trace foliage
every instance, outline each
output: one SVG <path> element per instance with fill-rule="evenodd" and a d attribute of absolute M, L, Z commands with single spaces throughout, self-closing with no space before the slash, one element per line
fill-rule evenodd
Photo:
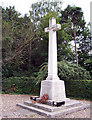
<path fill-rule="evenodd" d="M 58 38 L 57 36 L 58 40 L 57 38 L 58 44 L 58 50 L 57 48 L 58 56 L 58 61 L 66 60 L 71 61 L 73 61 L 73 51 L 72 51 L 70 42 L 72 38 L 72 35 L 67 32 L 67 28 L 70 26 L 66 23 L 62 23 L 61 26 L 61 30 L 57 32 Z"/>
<path fill-rule="evenodd" d="M 24 17 L 21 17 L 19 13 L 16 11 L 14 7 L 10 7 L 5 9 L 3 7 L 2 12 L 2 17 L 3 21 L 2 28 L 3 35 L 2 36 L 2 51 L 3 67 L 2 65 L 3 71 L 3 76 L 6 77 L 16 76 L 20 76 L 19 74 L 22 73 L 24 73 L 20 75 L 26 76 L 24 75 L 26 73 L 30 75 L 31 72 L 33 72 L 33 66 L 31 62 L 32 54 L 32 49 L 33 49 L 35 45 L 34 41 L 38 40 L 37 39 L 36 32 L 35 33 L 34 28 L 31 21 L 30 20 L 30 16 L 29 18 L 26 14 Z"/>
<path fill-rule="evenodd" d="M 77 98 L 82 99 L 92 100 L 92 80 L 77 80 L 75 81 L 69 81 L 65 82 L 66 89 L 66 93 L 67 97 L 74 98 L 75 98 L 79 99 Z"/>
<path fill-rule="evenodd" d="M 88 50 L 90 47 L 90 40 L 91 42 L 90 36 L 90 32 L 88 27 L 86 27 L 86 22 L 85 22 L 82 9 L 80 7 L 72 6 L 68 5 L 64 10 L 65 11 L 60 11 L 62 12 L 62 16 L 60 17 L 61 21 L 61 23 L 67 23 L 71 25 L 72 26 L 68 27 L 67 32 L 68 30 L 68 33 L 72 35 L 72 39 L 70 40 L 73 40 L 75 43 L 75 53 L 76 59 L 74 56 L 74 60 L 75 58 L 77 65 L 79 61 L 79 63 L 81 66 L 85 66 L 83 65 L 85 60 L 83 60 L 87 58 L 86 57 L 88 58 L 88 56 L 86 54 L 89 54 L 88 53 L 89 51 Z M 77 44 L 79 44 L 79 48 L 77 50 Z M 84 50 L 85 52 L 86 50 L 86 53 L 85 55 Z"/>
<path fill-rule="evenodd" d="M 29 52 L 31 52 L 33 44 L 33 42 L 37 39 L 36 36 L 35 32 L 34 31 L 34 26 L 33 28 L 31 21 L 30 23 L 30 19 L 26 14 L 23 18 L 21 17 L 20 16 L 17 11 L 16 12 L 14 7 L 10 7 L 10 8 L 3 9 L 2 12 L 2 17 L 3 21 L 2 30 L 3 34 L 2 39 L 3 37 L 2 43 L 3 49 L 2 47 L 3 57 L 3 63 L 10 62 L 13 60 L 16 60 L 16 62 L 21 64 L 25 64 L 25 60 L 23 60 L 23 58 L 27 58 L 28 61 L 30 56 Z M 29 56 L 26 55 L 27 51 Z"/>
<path fill-rule="evenodd" d="M 89 71 L 90 71 L 90 72 L 92 76 L 92 71 L 91 73 L 92 67 L 91 68 L 92 64 L 91 57 L 92 59 L 91 55 L 89 55 L 90 50 L 92 49 L 92 45 L 90 44 L 91 42 L 91 34 L 88 28 L 86 26 L 83 33 L 82 39 L 79 40 L 79 46 L 78 50 L 79 60 L 79 64 Z"/>
<path fill-rule="evenodd" d="M 33 82 L 33 78 L 31 77 L 25 77 L 21 76 L 23 77 L 15 77 L 3 78 L 2 83 L 2 91 L 5 93 L 13 93 L 24 94 L 28 94 L 37 93 L 37 90 L 39 94 L 39 86 L 34 84 Z M 14 89 L 13 87 L 14 84 Z"/>
<path fill-rule="evenodd" d="M 83 28 L 85 24 L 85 22 L 83 16 L 83 12 L 81 8 L 80 7 L 72 6 L 68 5 L 62 13 L 63 13 L 62 16 L 62 21 L 64 22 L 65 20 L 65 22 L 70 19 L 73 25 L 73 27 L 76 26 L 80 26 L 80 28 Z"/>
<path fill-rule="evenodd" d="M 59 15 L 61 10 L 62 4 L 63 3 L 59 0 L 55 1 L 41 0 L 40 1 L 35 3 L 31 5 L 30 16 L 31 14 L 31 20 L 34 21 L 34 25 L 35 23 L 37 27 L 37 25 L 40 21 L 41 18 L 45 16 L 43 15 L 45 15 L 49 13 L 50 13 L 50 14 L 54 12 L 58 12 L 58 16 Z"/>
<path fill-rule="evenodd" d="M 58 63 L 58 74 L 60 79 L 65 81 L 78 80 L 89 80 L 91 78 L 89 72 L 85 69 L 81 67 L 76 65 L 77 64 L 66 62 L 68 61 L 61 61 L 59 62 Z M 46 63 L 42 64 L 42 65 L 38 73 L 38 75 L 35 80 L 36 84 L 40 83 L 42 79 L 43 80 L 46 79 L 47 75 L 48 66 L 47 63 Z"/>
<path fill-rule="evenodd" d="M 65 81 L 78 80 L 89 80 L 91 78 L 90 75 L 90 74 L 87 70 L 80 66 L 75 65 L 77 64 L 66 62 L 68 61 L 61 61 L 58 63 L 59 69 L 59 75 L 61 79 Z"/>
<path fill-rule="evenodd" d="M 24 77 L 32 76 L 34 73 L 33 72 L 37 73 L 35 72 L 37 71 L 35 67 L 31 66 L 28 66 L 28 69 L 26 65 L 26 67 L 24 70 L 24 68 L 19 66 L 20 65 L 16 65 L 16 63 L 6 63 L 8 64 L 4 64 L 2 67 L 2 77 L 4 78 L 15 77 L 19 77 L 26 76 Z M 32 75 L 32 73 L 33 73 L 33 74 Z"/>
<path fill-rule="evenodd" d="M 92 78 L 92 57 L 89 57 L 89 59 L 87 59 L 84 61 L 84 65 L 86 69 L 90 72 Z"/>

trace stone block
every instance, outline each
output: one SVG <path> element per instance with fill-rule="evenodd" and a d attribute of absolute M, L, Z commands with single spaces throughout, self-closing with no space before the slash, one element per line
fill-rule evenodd
<path fill-rule="evenodd" d="M 66 99 L 65 88 L 64 81 L 60 80 L 43 80 L 41 83 L 40 97 L 41 98 L 44 94 L 48 94 L 49 97 L 49 101 L 50 100 L 56 101 Z"/>

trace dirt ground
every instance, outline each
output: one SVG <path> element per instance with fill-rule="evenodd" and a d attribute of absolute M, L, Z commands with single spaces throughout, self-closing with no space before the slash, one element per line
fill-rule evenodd
<path fill-rule="evenodd" d="M 4 94 L 0 94 L 0 117 L 5 118 L 47 118 L 44 116 L 42 116 L 36 113 L 23 109 L 15 105 L 18 103 L 22 103 L 21 104 L 25 101 L 26 101 L 30 100 L 30 96 L 32 95 L 14 95 Z M 87 109 L 86 109 L 73 113 L 67 115 L 62 117 L 60 116 L 57 118 L 90 118 L 90 108 L 89 108 Z M 90 101 L 82 100 L 84 103 L 89 104 L 90 104 Z"/>

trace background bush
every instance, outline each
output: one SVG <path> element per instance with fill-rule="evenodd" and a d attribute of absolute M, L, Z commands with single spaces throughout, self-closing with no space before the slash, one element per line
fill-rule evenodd
<path fill-rule="evenodd" d="M 36 94 L 34 93 L 38 94 L 39 92 L 39 85 L 35 85 L 35 84 L 32 79 L 33 78 L 27 77 L 10 77 L 8 78 L 4 78 L 2 82 L 3 88 L 2 86 L 2 91 L 5 93 L 11 93 L 26 94 L 34 94 L 32 93 Z M 15 89 L 13 90 L 11 90 L 13 85 L 15 85 Z"/>
<path fill-rule="evenodd" d="M 72 98 L 77 98 L 81 99 L 79 98 L 83 99 L 92 100 L 92 80 L 87 80 L 89 81 L 86 80 L 82 81 L 81 79 L 80 81 L 78 80 L 74 81 L 65 81 L 66 91 L 66 93 L 67 97 Z"/>
<path fill-rule="evenodd" d="M 61 61 L 59 62 L 58 63 L 58 75 L 60 79 L 65 81 L 78 80 L 90 80 L 91 78 L 90 74 L 87 70 L 80 66 L 75 65 L 77 64 L 66 62 L 68 61 Z M 45 62 L 46 63 L 42 64 L 40 69 L 38 73 L 38 75 L 35 79 L 36 84 L 40 83 L 41 81 L 46 79 L 48 71 L 47 72 L 48 68 L 48 64 Z"/>

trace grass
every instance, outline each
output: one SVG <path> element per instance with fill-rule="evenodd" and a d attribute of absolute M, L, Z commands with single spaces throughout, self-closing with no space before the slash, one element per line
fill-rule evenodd
<path fill-rule="evenodd" d="M 36 116 L 33 114 L 30 115 L 31 119 L 32 118 Z"/>

